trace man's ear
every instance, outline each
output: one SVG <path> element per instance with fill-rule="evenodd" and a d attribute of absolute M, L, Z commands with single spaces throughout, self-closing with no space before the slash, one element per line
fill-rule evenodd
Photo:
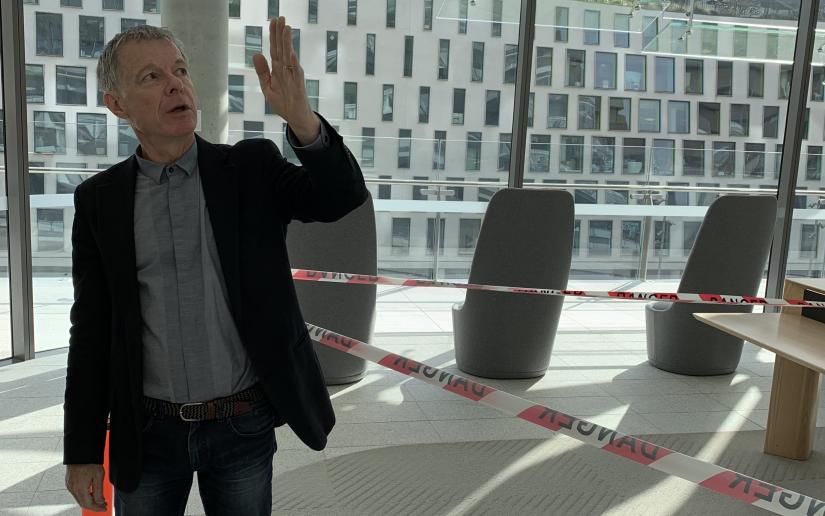
<path fill-rule="evenodd" d="M 127 113 L 124 109 L 121 103 L 121 98 L 112 92 L 108 91 L 104 93 L 103 100 L 106 107 L 114 114 L 119 118 L 125 119 L 129 118 Z"/>

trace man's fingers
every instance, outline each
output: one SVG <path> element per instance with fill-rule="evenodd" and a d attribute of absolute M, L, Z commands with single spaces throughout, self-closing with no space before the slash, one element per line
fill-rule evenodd
<path fill-rule="evenodd" d="M 106 502 L 103 493 L 103 486 L 104 472 L 102 468 L 97 470 L 92 480 L 92 495 L 95 505 L 101 506 L 105 506 Z"/>
<path fill-rule="evenodd" d="M 252 61 L 260 82 L 262 88 L 265 88 L 269 86 L 270 78 L 270 70 L 269 65 L 265 57 L 261 54 L 257 53 L 258 54 L 253 55 Z"/>
<path fill-rule="evenodd" d="M 281 63 L 284 65 L 290 65 L 291 63 L 292 48 L 291 39 L 291 27 L 285 25 L 281 33 L 282 41 L 281 39 L 282 58 Z"/>
<path fill-rule="evenodd" d="M 278 18 L 270 20 L 269 26 L 269 38 L 270 56 L 274 64 L 278 59 L 278 48 L 277 41 L 275 36 L 277 29 L 277 24 Z"/>

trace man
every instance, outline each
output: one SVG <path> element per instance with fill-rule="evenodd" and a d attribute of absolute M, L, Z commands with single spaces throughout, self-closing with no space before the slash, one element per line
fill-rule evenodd
<path fill-rule="evenodd" d="M 81 507 L 97 511 L 107 510 L 102 494 L 102 462 L 108 416 L 110 420 L 110 477 L 116 488 L 115 511 L 126 516 L 183 514 L 195 470 L 206 514 L 271 514 L 271 463 L 275 448 L 273 427 L 286 423 L 312 449 L 323 450 L 335 416 L 297 302 L 284 241 L 290 219 L 334 221 L 360 205 L 367 197 L 361 170 L 340 137 L 326 121 L 311 110 L 304 85 L 304 73 L 291 46 L 291 30 L 282 17 L 269 23 L 272 68 L 261 53 L 252 58 L 266 102 L 289 124 L 289 140 L 305 167 L 289 164 L 269 139 L 244 140 L 233 146 L 212 144 L 195 135 L 197 99 L 180 46 L 168 30 L 145 26 L 126 30 L 107 44 L 97 67 L 106 107 L 118 117 L 128 120 L 140 143 L 135 155 L 84 182 L 76 191 L 72 241 L 75 300 L 72 310 L 65 402 L 64 461 L 67 466 L 66 485 Z"/>

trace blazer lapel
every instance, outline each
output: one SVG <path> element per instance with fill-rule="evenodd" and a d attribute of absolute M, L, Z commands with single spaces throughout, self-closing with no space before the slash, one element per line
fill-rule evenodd
<path fill-rule="evenodd" d="M 241 304 L 239 262 L 239 197 L 238 174 L 226 153 L 216 146 L 196 136 L 198 147 L 198 164 L 206 206 L 221 264 L 221 267 L 230 299 L 230 308 L 237 327 L 240 329 Z"/>

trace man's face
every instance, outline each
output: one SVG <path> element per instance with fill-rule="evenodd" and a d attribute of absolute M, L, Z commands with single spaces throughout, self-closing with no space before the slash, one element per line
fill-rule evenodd
<path fill-rule="evenodd" d="M 166 40 L 134 41 L 125 44 L 119 51 L 119 91 L 107 93 L 106 104 L 117 116 L 128 119 L 136 133 L 150 138 L 186 136 L 193 133 L 197 125 L 196 96 L 186 63 L 175 45 Z"/>

